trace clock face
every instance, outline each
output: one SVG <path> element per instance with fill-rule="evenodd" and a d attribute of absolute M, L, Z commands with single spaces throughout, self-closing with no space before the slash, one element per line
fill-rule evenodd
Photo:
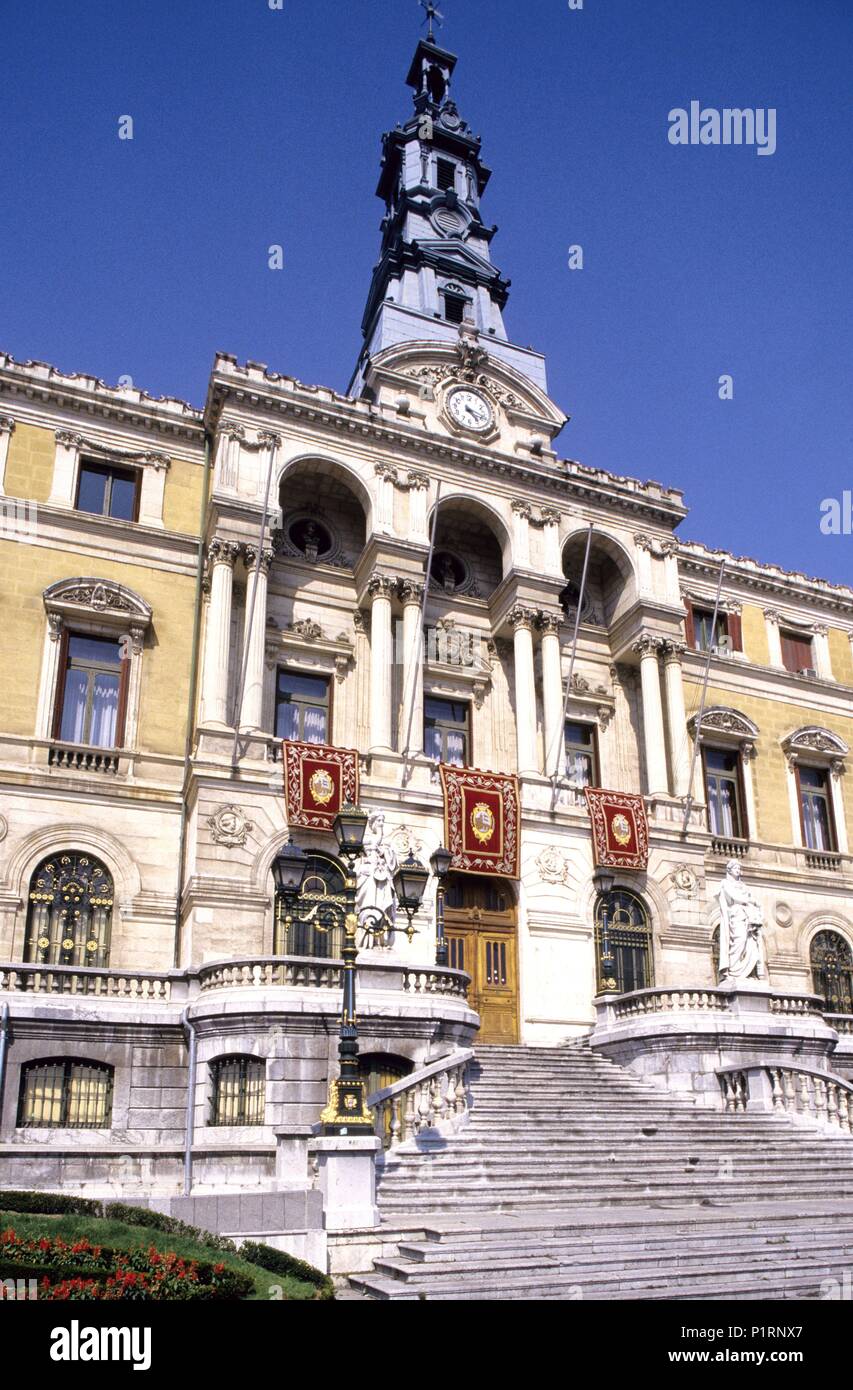
<path fill-rule="evenodd" d="M 456 389 L 449 398 L 447 408 L 452 418 L 463 428 L 477 432 L 485 431 L 493 424 L 494 414 L 491 404 L 481 395 L 472 389 Z"/>

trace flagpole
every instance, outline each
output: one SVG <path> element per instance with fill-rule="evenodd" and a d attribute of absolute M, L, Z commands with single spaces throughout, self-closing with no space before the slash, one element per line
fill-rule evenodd
<path fill-rule="evenodd" d="M 585 593 L 594 522 L 589 521 L 582 573 L 575 618 L 570 661 L 563 706 L 561 722 L 546 753 L 546 769 L 549 765 L 555 749 L 555 741 L 562 737 L 563 741 L 562 763 L 563 769 L 562 776 L 567 776 L 567 766 L 565 746 L 565 726 L 569 703 L 572 692 L 572 685 L 582 607 Z M 560 774 L 559 768 L 551 775 L 552 789 L 552 798 L 551 809 L 553 812 L 557 791 L 557 784 Z"/>
<path fill-rule="evenodd" d="M 242 706 L 255 614 L 257 588 L 263 553 L 269 509 L 269 499 L 277 452 L 277 436 L 272 436 L 270 460 L 266 484 L 255 562 L 250 584 L 250 596 L 247 590 L 248 613 L 244 636 L 244 645 L 242 665 L 235 714 L 235 729 L 232 753 L 232 767 L 237 766 Z"/>
<path fill-rule="evenodd" d="M 416 683 L 418 676 L 418 665 L 421 660 L 426 607 L 431 579 L 431 573 L 434 554 L 441 489 L 441 479 L 437 483 L 436 494 L 430 532 L 430 538 L 418 624 L 413 640 L 413 648 L 407 670 L 405 686 L 403 694 L 404 710 L 408 710 L 403 758 L 408 761 L 414 711 Z"/>
<path fill-rule="evenodd" d="M 716 633 L 725 564 L 725 557 L 721 562 L 710 635 L 711 639 L 708 644 L 699 710 L 696 722 L 693 749 L 682 830 L 682 836 L 686 836 L 692 807 L 692 794 L 696 763 L 700 744 L 702 727 L 706 702 L 711 660 L 714 644 L 713 639 Z"/>

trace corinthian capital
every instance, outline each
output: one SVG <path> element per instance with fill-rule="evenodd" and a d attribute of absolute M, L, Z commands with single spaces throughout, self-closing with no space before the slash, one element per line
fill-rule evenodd
<path fill-rule="evenodd" d="M 538 614 L 537 624 L 543 635 L 559 635 L 560 630 L 564 620 L 561 614 L 557 614 L 552 612 L 543 611 Z"/>
<path fill-rule="evenodd" d="M 687 649 L 686 643 L 667 639 L 661 643 L 661 648 L 665 663 L 676 662 L 680 662 Z"/>
<path fill-rule="evenodd" d="M 392 598 L 396 582 L 393 577 L 379 573 L 374 573 L 368 581 L 367 591 L 371 599 L 380 598 Z"/>
<path fill-rule="evenodd" d="M 535 624 L 536 618 L 536 614 L 534 610 L 517 604 L 508 614 L 508 620 L 515 631 L 522 629 L 532 630 Z"/>
<path fill-rule="evenodd" d="M 247 544 L 242 547 L 244 561 L 248 570 L 255 566 L 258 555 L 258 550 L 256 546 Z M 268 574 L 275 556 L 275 552 L 271 549 L 264 548 L 261 552 L 260 564 L 260 568 L 263 573 Z"/>
<path fill-rule="evenodd" d="M 233 568 L 239 555 L 241 547 L 236 542 L 227 541 L 216 536 L 211 542 L 208 548 L 208 559 L 211 565 L 224 564 Z"/>
<path fill-rule="evenodd" d="M 642 657 L 657 656 L 663 645 L 663 640 L 659 637 L 648 634 L 644 634 L 632 644 L 631 650 Z"/>
<path fill-rule="evenodd" d="M 404 606 L 413 605 L 420 606 L 423 600 L 424 590 L 424 584 L 415 580 L 409 579 L 401 579 L 398 583 L 398 592 Z"/>

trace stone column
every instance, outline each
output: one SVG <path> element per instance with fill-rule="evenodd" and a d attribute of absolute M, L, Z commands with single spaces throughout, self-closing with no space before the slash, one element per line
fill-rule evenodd
<path fill-rule="evenodd" d="M 424 585 L 408 579 L 400 582 L 399 591 L 403 606 L 403 701 L 401 739 L 401 748 L 410 755 L 416 756 L 423 753 L 423 676 L 424 654 L 421 620 Z"/>
<path fill-rule="evenodd" d="M 396 469 L 390 464 L 382 462 L 376 464 L 374 469 L 377 480 L 377 495 L 374 530 L 378 532 L 387 533 L 393 532 L 394 486 L 397 478 Z"/>
<path fill-rule="evenodd" d="M 248 731 L 260 730 L 263 726 L 263 706 L 268 576 L 274 554 L 272 550 L 262 550 L 260 568 L 254 571 L 258 550 L 248 545 L 243 551 L 248 571 L 244 631 L 244 660 L 247 666 L 239 720 L 241 729 Z M 251 602 L 254 588 L 254 606 Z"/>
<path fill-rule="evenodd" d="M 765 619 L 767 638 L 768 642 L 770 666 L 782 669 L 784 665 L 780 632 L 780 619 L 779 614 L 776 610 L 769 608 L 763 610 Z"/>
<path fill-rule="evenodd" d="M 200 723 L 228 727 L 227 712 L 228 684 L 234 567 L 239 550 L 238 544 L 215 538 L 208 549 L 210 590 L 203 656 Z"/>
<path fill-rule="evenodd" d="M 690 743 L 686 726 L 686 718 L 681 661 L 686 648 L 685 643 L 667 641 L 663 643 L 664 673 L 673 779 L 673 794 L 678 797 L 687 796 L 688 790 L 691 758 Z"/>
<path fill-rule="evenodd" d="M 632 650 L 640 654 L 640 667 L 643 709 L 642 710 L 648 794 L 668 795 L 668 784 L 664 728 L 658 655 L 662 643 L 660 639 L 647 634 L 633 644 Z"/>
<path fill-rule="evenodd" d="M 419 472 L 412 471 L 407 474 L 407 483 L 409 491 L 409 538 L 413 541 L 429 541 L 428 516 L 428 501 L 429 479 L 427 475 Z"/>
<path fill-rule="evenodd" d="M 539 772 L 536 744 L 536 697 L 533 650 L 533 627 L 536 614 L 531 610 L 517 605 L 508 616 L 514 631 L 514 680 L 518 774 L 535 774 Z"/>
<path fill-rule="evenodd" d="M 225 490 L 236 490 L 238 485 L 240 449 L 242 443 L 247 440 L 244 428 L 236 423 L 226 422 L 220 426 L 217 444 L 215 472 L 215 487 Z"/>
<path fill-rule="evenodd" d="M 545 572 L 549 574 L 563 576 L 559 536 L 560 512 L 556 508 L 542 507 L 541 514 L 543 529 L 543 555 Z"/>
<path fill-rule="evenodd" d="M 55 434 L 56 446 L 54 461 L 54 468 L 51 491 L 48 500 L 49 505 L 73 509 L 77 459 L 84 440 L 80 436 L 66 430 L 57 430 Z"/>
<path fill-rule="evenodd" d="M 829 644 L 829 630 L 827 626 L 822 624 L 815 624 L 812 629 L 813 664 L 818 676 L 824 679 L 830 680 L 834 679 L 832 668 Z"/>
<path fill-rule="evenodd" d="M 15 427 L 15 422 L 12 417 L 0 416 L 0 495 L 5 495 L 5 476 L 11 437 Z"/>
<path fill-rule="evenodd" d="M 371 599 L 371 680 L 370 703 L 370 751 L 391 751 L 391 703 L 393 664 L 392 609 L 391 605 L 394 583 L 392 577 L 377 573 L 368 582 L 368 593 Z"/>
<path fill-rule="evenodd" d="M 563 718 L 564 696 L 561 659 L 560 631 L 561 619 L 557 614 L 542 613 L 538 619 L 541 632 L 543 716 L 544 720 L 544 773 L 551 777 L 564 769 L 564 741 Z"/>
<path fill-rule="evenodd" d="M 849 855 L 849 841 L 847 829 L 842 779 L 845 773 L 845 765 L 842 759 L 835 759 L 830 766 L 829 786 L 835 826 L 838 853 Z"/>

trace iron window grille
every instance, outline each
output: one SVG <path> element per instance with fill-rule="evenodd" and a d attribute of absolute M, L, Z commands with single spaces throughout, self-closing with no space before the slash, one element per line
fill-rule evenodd
<path fill-rule="evenodd" d="M 107 967 L 109 958 L 114 888 L 110 873 L 99 860 L 85 853 L 70 851 L 42 861 L 31 876 L 24 957 L 27 962 L 55 965 Z M 74 980 L 68 979 L 64 983 L 70 989 Z"/>
<path fill-rule="evenodd" d="M 810 944 L 810 961 L 814 993 L 825 1000 L 828 1013 L 853 1014 L 853 952 L 849 943 L 837 932 L 826 930 L 817 933 Z"/>
<path fill-rule="evenodd" d="M 343 909 L 346 904 L 344 872 L 335 860 L 319 854 L 309 854 L 306 870 L 295 913 L 288 925 L 283 897 L 275 897 L 274 954 L 337 959 L 342 959 L 344 935 L 342 920 L 324 919 L 322 908 L 324 904 L 334 904 Z M 306 922 L 300 919 L 318 904 L 318 921 Z"/>
<path fill-rule="evenodd" d="M 613 975 L 619 994 L 650 987 L 654 984 L 653 973 L 652 933 L 647 911 L 643 902 L 627 890 L 617 889 L 606 896 L 608 937 L 614 960 Z M 602 909 L 605 902 L 604 896 L 600 895 L 596 903 L 595 918 L 595 932 L 598 985 L 600 990 L 605 978 L 602 969 L 602 944 L 603 932 Z"/>
<path fill-rule="evenodd" d="M 246 1056 L 233 1056 L 218 1059 L 211 1064 L 212 1079 L 211 1114 L 211 1126 L 240 1126 L 263 1125 L 265 1117 L 265 1063 L 261 1060 Z"/>
<path fill-rule="evenodd" d="M 113 1087 L 113 1068 L 105 1064 L 62 1059 L 27 1064 L 22 1070 L 18 1126 L 29 1128 L 105 1129 L 111 1126 Z"/>

